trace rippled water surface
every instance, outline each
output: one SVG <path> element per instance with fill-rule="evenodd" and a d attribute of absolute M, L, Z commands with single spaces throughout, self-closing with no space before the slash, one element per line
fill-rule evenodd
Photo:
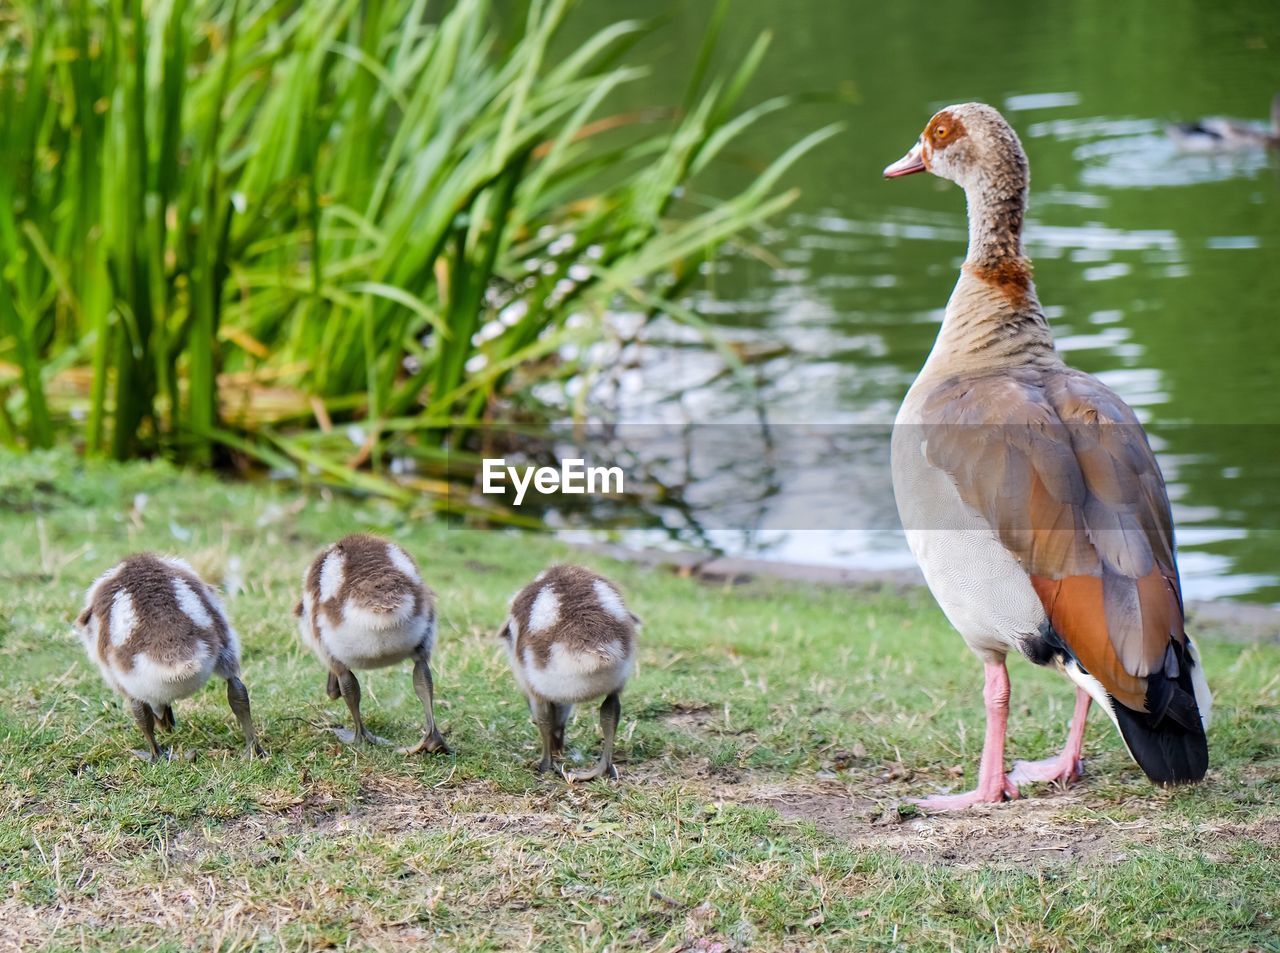
<path fill-rule="evenodd" d="M 775 33 L 768 59 L 751 92 L 756 100 L 780 92 L 821 94 L 741 144 L 739 166 L 726 166 L 698 184 L 710 196 L 749 175 L 750 162 L 828 121 L 841 120 L 847 128 L 789 174 L 803 197 L 749 248 L 733 249 L 710 269 L 692 301 L 748 356 L 756 393 L 740 385 L 698 336 L 665 323 L 650 327 L 615 395 L 624 421 L 740 425 L 742 455 L 715 453 L 705 472 L 689 472 L 693 521 L 704 507 L 706 538 L 733 551 L 871 567 L 910 564 L 887 491 L 885 428 L 929 349 L 965 250 L 964 195 L 954 186 L 923 175 L 886 183 L 879 172 L 907 150 L 933 111 L 948 103 L 979 99 L 1000 107 L 1022 137 L 1032 168 L 1032 200 L 1026 236 L 1041 297 L 1068 361 L 1102 378 L 1139 411 L 1160 454 L 1175 505 L 1185 589 L 1191 599 L 1225 595 L 1280 602 L 1280 157 L 1260 151 L 1215 156 L 1180 152 L 1164 133 L 1165 122 L 1216 114 L 1263 120 L 1280 82 L 1280 5 L 1271 0 L 1231 5 L 1152 2 L 1039 5 L 994 2 L 862 4 L 811 0 L 735 0 L 728 40 L 740 49 L 762 28 Z M 636 104 L 679 101 L 710 5 L 631 2 L 627 14 L 672 16 L 648 48 L 667 64 L 628 94 Z M 792 455 L 754 480 L 761 455 L 749 449 L 767 426 Z M 614 4 L 588 3 L 578 24 L 583 33 L 618 14 Z M 830 523 L 814 517 L 829 506 L 843 515 Z"/>

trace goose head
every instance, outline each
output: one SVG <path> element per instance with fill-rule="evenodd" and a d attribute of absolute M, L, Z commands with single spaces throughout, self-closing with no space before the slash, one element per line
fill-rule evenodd
<path fill-rule="evenodd" d="M 885 178 L 894 178 L 925 171 L 956 183 L 966 190 L 1013 192 L 1025 191 L 1029 182 L 1027 159 L 1016 133 L 996 108 L 980 103 L 967 103 L 945 107 L 931 118 L 916 143 L 903 158 L 884 169 Z"/>

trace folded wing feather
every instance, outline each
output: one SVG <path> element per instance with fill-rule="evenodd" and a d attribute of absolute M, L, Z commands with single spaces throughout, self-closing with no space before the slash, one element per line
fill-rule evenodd
<path fill-rule="evenodd" d="M 1095 378 L 1066 368 L 1030 367 L 996 374 L 947 379 L 932 390 L 924 407 L 926 459 L 952 477 L 963 501 L 983 517 L 1026 570 L 1052 624 L 1082 665 L 1127 707 L 1146 712 L 1147 676 L 1168 663 L 1170 641 L 1184 641 L 1181 595 L 1174 557 L 1172 521 L 1165 487 L 1155 456 L 1135 415 L 1121 399 Z"/>

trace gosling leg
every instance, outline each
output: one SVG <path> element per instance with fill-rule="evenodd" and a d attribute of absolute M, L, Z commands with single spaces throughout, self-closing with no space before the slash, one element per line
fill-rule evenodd
<path fill-rule="evenodd" d="M 415 655 L 413 674 L 414 689 L 423 706 L 425 721 L 423 738 L 414 746 L 400 749 L 400 753 L 406 754 L 433 753 L 447 754 L 450 750 L 435 723 L 433 696 L 433 682 L 429 664 L 429 656 L 424 652 L 420 652 Z"/>
<path fill-rule="evenodd" d="M 242 681 L 236 675 L 227 679 L 227 698 L 229 706 L 239 722 L 245 741 L 245 750 L 247 758 L 265 757 L 266 753 L 259 743 L 253 726 L 248 692 Z"/>
<path fill-rule="evenodd" d="M 567 723 L 573 711 L 573 705 L 556 705 L 554 714 L 553 731 L 553 751 L 556 756 L 562 757 L 565 752 L 565 736 Z"/>
<path fill-rule="evenodd" d="M 587 769 L 566 772 L 566 779 L 572 782 L 584 781 L 604 777 L 615 779 L 619 776 L 613 762 L 613 752 L 616 732 L 620 717 L 621 708 L 618 693 L 614 692 L 605 698 L 600 707 L 600 720 L 603 737 L 601 755 L 595 765 Z"/>
<path fill-rule="evenodd" d="M 352 717 L 354 729 L 336 728 L 333 733 L 344 743 L 358 746 L 366 743 L 373 744 L 390 744 L 387 740 L 375 735 L 366 728 L 360 712 L 361 691 L 359 683 L 353 672 L 344 667 L 334 673 L 340 689 L 340 693 L 346 703 Z"/>
<path fill-rule="evenodd" d="M 130 699 L 130 706 L 133 715 L 145 737 L 149 750 L 145 751 L 136 749 L 132 750 L 133 754 L 145 761 L 153 763 L 159 760 L 166 760 L 170 757 L 168 751 L 160 749 L 155 739 L 155 716 L 153 711 L 147 703 L 134 699 Z"/>
<path fill-rule="evenodd" d="M 536 722 L 540 731 L 542 746 L 542 757 L 536 769 L 541 774 L 554 770 L 554 762 L 555 706 L 550 702 L 539 700 L 532 703 Z"/>
<path fill-rule="evenodd" d="M 155 719 L 156 726 L 165 731 L 173 731 L 176 726 L 173 710 L 171 705 L 167 705 L 158 711 L 152 709 Z"/>

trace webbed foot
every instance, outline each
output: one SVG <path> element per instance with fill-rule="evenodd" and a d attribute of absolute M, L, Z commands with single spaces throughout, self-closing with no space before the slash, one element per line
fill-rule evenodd
<path fill-rule="evenodd" d="M 195 751 L 185 751 L 180 754 L 176 754 L 169 748 L 160 748 L 153 752 L 141 749 L 131 749 L 129 753 L 147 763 L 157 763 L 163 761 L 174 761 L 195 762 L 197 755 Z"/>
<path fill-rule="evenodd" d="M 1016 786 L 1029 783 L 1053 783 L 1065 788 L 1081 778 L 1083 774 L 1082 762 L 1076 758 L 1058 756 L 1037 761 L 1016 761 L 1006 777 L 1009 782 Z"/>
<path fill-rule="evenodd" d="M 415 745 L 397 749 L 398 753 L 406 755 L 415 755 L 424 753 L 439 754 L 448 754 L 452 752 L 438 730 L 423 735 L 422 739 Z"/>
<path fill-rule="evenodd" d="M 617 780 L 619 775 L 615 765 L 611 761 L 607 763 L 600 761 L 588 769 L 566 770 L 564 774 L 565 779 L 571 783 L 577 783 L 602 778 L 606 778 L 610 780 Z"/>
<path fill-rule="evenodd" d="M 924 798 L 911 798 L 905 799 L 927 813 L 938 813 L 964 810 L 977 804 L 1000 803 L 1007 800 L 1016 800 L 1021 796 L 1017 785 L 1007 777 L 1001 775 L 998 783 L 980 786 L 972 791 L 948 795 L 936 795 Z"/>
<path fill-rule="evenodd" d="M 362 728 L 359 733 L 345 727 L 335 727 L 331 729 L 340 742 L 357 747 L 365 745 L 391 746 L 392 742 L 388 739 L 376 735 L 366 728 Z"/>

